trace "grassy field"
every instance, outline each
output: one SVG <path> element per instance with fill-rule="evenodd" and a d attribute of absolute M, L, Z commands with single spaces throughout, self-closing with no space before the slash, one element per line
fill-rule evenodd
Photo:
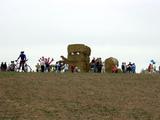
<path fill-rule="evenodd" d="M 160 120 L 160 75 L 126 74 L 103 74 L 83 73 L 73 74 L 69 73 L 65 74 L 45 73 L 0 73 L 0 120 Z"/>

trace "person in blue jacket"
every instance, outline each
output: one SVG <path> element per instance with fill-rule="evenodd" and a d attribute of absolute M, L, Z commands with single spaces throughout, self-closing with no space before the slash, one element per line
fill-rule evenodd
<path fill-rule="evenodd" d="M 24 68 L 25 63 L 27 59 L 26 58 L 26 54 L 25 56 L 24 51 L 21 51 L 20 55 L 19 56 L 16 61 L 17 62 L 20 58 L 20 64 L 18 69 L 20 70 L 22 66 L 22 71 L 25 71 Z"/>

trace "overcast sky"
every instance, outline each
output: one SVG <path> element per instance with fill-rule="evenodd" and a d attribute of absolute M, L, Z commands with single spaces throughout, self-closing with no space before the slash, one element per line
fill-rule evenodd
<path fill-rule="evenodd" d="M 9 62 L 9 61 L 17 59 L 20 51 L 24 50 L 29 60 L 29 64 L 33 65 L 37 63 L 38 58 L 42 56 L 47 56 L 52 57 L 56 60 L 59 60 L 61 55 L 67 56 L 67 48 L 68 44 L 76 43 L 80 43 L 88 45 L 92 50 L 91 57 L 100 57 L 104 60 L 109 57 L 115 57 L 119 60 L 120 64 L 124 61 L 129 62 L 135 62 L 137 66 L 137 71 L 139 71 L 143 68 L 147 67 L 151 59 L 155 59 L 157 66 L 160 64 L 160 56 L 159 52 L 160 40 L 160 0 L 0 0 L 0 62 L 5 61 Z"/>

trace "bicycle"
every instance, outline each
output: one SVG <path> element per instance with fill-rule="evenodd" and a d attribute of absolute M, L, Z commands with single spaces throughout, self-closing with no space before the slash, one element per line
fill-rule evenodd
<path fill-rule="evenodd" d="M 16 62 L 15 67 L 15 72 L 32 72 L 32 69 L 27 63 L 28 60 L 25 61 L 24 65 L 24 69 L 23 71 L 20 67 L 19 69 L 20 65 L 20 61 L 19 63 L 16 59 L 15 61 Z M 23 66 L 22 64 L 21 68 Z"/>

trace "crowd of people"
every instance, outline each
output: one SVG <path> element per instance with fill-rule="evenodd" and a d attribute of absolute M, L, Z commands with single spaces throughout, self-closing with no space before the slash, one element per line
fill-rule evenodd
<path fill-rule="evenodd" d="M 50 57 L 46 58 L 43 56 L 38 60 L 39 62 L 38 64 L 37 62 L 36 68 L 36 72 L 41 72 L 39 71 L 44 72 L 50 72 L 51 68 L 51 63 L 55 60 L 52 58 L 51 60 Z"/>
<path fill-rule="evenodd" d="M 45 58 L 43 55 L 38 61 L 37 65 L 35 66 L 36 68 L 36 72 L 49 72 L 53 71 L 57 73 L 67 72 L 69 69 L 69 65 L 64 63 L 64 62 L 60 60 L 61 61 L 58 61 L 54 64 L 50 64 L 54 61 L 53 57 L 52 59 L 49 57 Z"/>
<path fill-rule="evenodd" d="M 102 67 L 104 67 L 104 63 L 103 65 L 102 60 L 101 58 L 97 58 L 96 60 L 95 56 L 91 61 L 90 65 L 91 69 L 91 71 L 98 73 L 101 73 L 102 71 Z"/>
<path fill-rule="evenodd" d="M 64 63 L 65 62 L 61 60 L 56 62 L 55 64 L 52 64 L 54 60 L 53 58 L 47 57 L 42 56 L 38 61 L 38 62 L 35 67 L 36 67 L 36 72 L 51 72 L 62 73 L 66 72 L 70 70 L 73 73 L 77 72 L 81 72 L 81 71 L 77 66 L 73 65 L 71 65 Z M 20 54 L 16 60 L 10 62 L 12 63 L 8 64 L 8 66 L 6 62 L 1 62 L 0 71 L 18 71 L 27 72 L 27 65 L 26 63 L 27 59 L 25 53 L 24 55 L 24 51 L 21 51 Z M 127 64 L 126 62 L 122 62 L 121 67 L 119 69 L 117 65 L 113 65 L 111 69 L 111 72 L 114 73 L 122 72 L 123 73 L 136 73 L 136 67 L 135 63 L 128 62 L 130 63 Z M 105 71 L 105 62 L 102 62 L 102 59 L 100 57 L 96 58 L 94 56 L 90 63 L 90 72 L 99 73 L 104 73 Z M 156 68 L 155 61 L 151 60 L 146 70 L 144 70 L 148 72 L 149 73 L 160 73 L 160 67 L 159 65 L 158 70 L 156 70 Z M 18 59 L 19 61 L 20 60 L 18 65 L 17 63 Z"/>
<path fill-rule="evenodd" d="M 50 60 L 50 58 L 46 58 L 42 57 L 39 61 L 39 63 L 37 63 L 36 68 L 36 72 L 53 72 L 60 73 L 64 73 L 70 70 L 72 73 L 79 72 L 80 72 L 80 69 L 76 66 L 74 65 L 70 65 L 63 62 L 65 61 L 60 61 L 62 60 L 56 62 L 55 64 L 51 64 L 53 61 L 53 59 Z"/>
<path fill-rule="evenodd" d="M 4 71 L 2 72 L 9 71 L 15 71 L 16 65 L 13 60 L 12 62 L 11 60 L 11 63 L 7 65 L 7 63 L 6 62 L 2 62 L 0 67 L 0 71 Z"/>
<path fill-rule="evenodd" d="M 136 67 L 135 63 L 128 62 L 130 63 L 128 64 L 125 63 L 127 62 L 122 62 L 121 69 L 123 73 L 136 73 Z"/>
<path fill-rule="evenodd" d="M 7 63 L 6 62 L 2 62 L 0 67 L 1 71 L 7 71 Z"/>
<path fill-rule="evenodd" d="M 130 63 L 128 64 L 125 63 L 127 62 L 122 62 L 121 69 L 122 70 L 119 71 L 119 69 L 117 65 L 113 65 L 111 69 L 112 74 L 113 73 L 117 73 L 120 72 L 120 71 L 122 71 L 124 73 L 136 73 L 136 67 L 135 63 L 128 62 Z M 101 58 L 97 58 L 96 60 L 95 56 L 91 61 L 90 65 L 92 73 L 93 72 L 100 73 L 104 73 L 105 71 L 105 63 L 104 61 L 103 63 Z"/>

